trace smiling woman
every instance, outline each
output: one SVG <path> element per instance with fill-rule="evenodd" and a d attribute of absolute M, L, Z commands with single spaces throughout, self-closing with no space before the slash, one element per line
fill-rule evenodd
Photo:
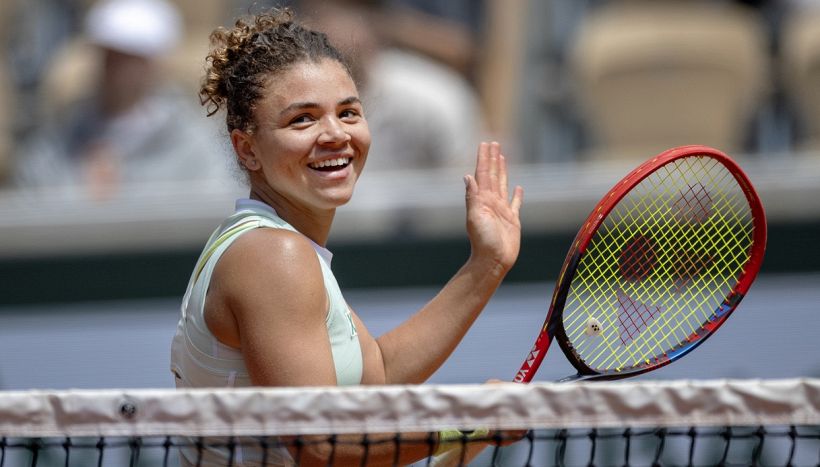
<path fill-rule="evenodd" d="M 251 197 L 264 202 L 275 209 L 279 216 L 292 222 L 297 229 L 317 243 L 325 244 L 332 219 L 333 209 L 349 201 L 365 163 L 370 143 L 370 135 L 355 85 L 348 72 L 341 62 L 332 58 L 318 58 L 297 63 L 280 72 L 266 83 L 267 94 L 260 98 L 255 110 L 255 125 L 250 129 L 231 129 L 231 141 L 241 164 L 248 169 L 251 185 Z M 315 216 L 321 214 L 321 222 L 314 226 L 315 219 L 302 219 L 304 215 Z"/>
<path fill-rule="evenodd" d="M 346 63 L 324 34 L 301 27 L 287 9 L 273 11 L 237 21 L 233 30 L 218 29 L 211 35 L 212 49 L 208 57 L 209 68 L 200 94 L 211 115 L 224 109 L 231 141 L 237 160 L 249 176 L 250 196 L 237 201 L 236 212 L 221 224 L 208 241 L 194 270 L 182 304 L 182 313 L 172 345 L 171 366 L 179 388 L 233 386 L 297 386 L 423 383 L 446 361 L 490 299 L 519 254 L 520 235 L 519 211 L 523 194 L 521 187 L 508 194 L 506 161 L 497 142 L 479 145 L 475 175 L 465 175 L 468 232 L 472 252 L 464 265 L 431 301 L 399 326 L 377 338 L 372 336 L 342 295 L 331 268 L 332 253 L 325 248 L 336 209 L 350 200 L 367 158 L 371 137 L 357 89 Z M 428 442 L 402 444 L 382 443 L 368 448 L 343 444 L 331 449 L 325 442 L 306 445 L 298 455 L 302 465 L 359 465 L 364 455 L 374 465 L 414 462 L 431 454 Z M 182 451 L 182 465 L 258 465 L 263 458 L 271 465 L 270 452 L 241 447 L 234 450 L 210 448 L 204 452 Z M 292 464 L 291 452 L 281 450 L 274 461 L 282 465 Z"/>

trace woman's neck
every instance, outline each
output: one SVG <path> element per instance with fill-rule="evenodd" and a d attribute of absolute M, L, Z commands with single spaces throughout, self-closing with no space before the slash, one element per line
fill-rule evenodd
<path fill-rule="evenodd" d="M 252 186 L 249 197 L 266 204 L 274 209 L 279 217 L 290 224 L 298 231 L 320 246 L 325 248 L 336 209 L 324 211 L 318 211 L 305 208 L 294 203 L 270 189 L 261 189 Z"/>

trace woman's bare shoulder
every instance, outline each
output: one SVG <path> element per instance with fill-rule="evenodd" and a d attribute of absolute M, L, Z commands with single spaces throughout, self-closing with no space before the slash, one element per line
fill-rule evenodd
<path fill-rule="evenodd" d="M 310 240 L 298 233 L 283 229 L 259 228 L 246 233 L 236 240 L 223 255 L 216 267 L 212 279 L 212 288 L 216 286 L 228 301 L 240 300 L 251 306 L 256 299 L 263 300 L 273 299 L 277 296 L 305 293 L 311 295 L 322 286 L 322 274 L 317 255 Z"/>

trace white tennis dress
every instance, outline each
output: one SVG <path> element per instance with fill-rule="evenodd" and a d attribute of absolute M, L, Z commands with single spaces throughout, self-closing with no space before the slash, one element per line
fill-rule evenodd
<path fill-rule="evenodd" d="M 209 330 L 204 318 L 204 306 L 211 275 L 220 257 L 240 235 L 257 228 L 279 228 L 297 232 L 295 228 L 280 218 L 272 208 L 256 200 L 241 199 L 236 202 L 236 212 L 218 227 L 207 242 L 189 282 L 181 307 L 181 315 L 171 348 L 171 368 L 178 388 L 229 387 L 252 386 L 242 355 L 238 350 L 220 343 Z M 329 302 L 326 321 L 338 385 L 355 385 L 361 382 L 363 362 L 360 345 L 349 307 L 343 297 L 330 266 L 332 253 L 311 241 L 317 253 Z M 233 466 L 242 467 L 259 465 L 262 459 L 261 448 L 241 446 L 235 450 Z M 209 448 L 202 452 L 202 466 L 227 465 L 228 450 Z M 267 454 L 267 465 L 291 465 L 292 461 L 286 450 L 270 449 Z M 181 461 L 183 465 L 196 463 L 199 454 L 196 449 L 182 449 Z"/>

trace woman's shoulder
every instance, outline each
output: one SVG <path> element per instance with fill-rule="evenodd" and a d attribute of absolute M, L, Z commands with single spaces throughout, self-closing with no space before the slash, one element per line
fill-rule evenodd
<path fill-rule="evenodd" d="M 237 348 L 241 347 L 240 335 L 250 327 L 257 331 L 263 327 L 289 319 L 295 310 L 299 310 L 302 317 L 324 322 L 327 308 L 326 295 L 322 290 L 322 272 L 315 252 L 309 240 L 296 232 L 279 228 L 256 228 L 242 234 L 234 241 L 222 255 L 215 267 L 209 287 L 205 315 L 209 328 L 222 342 Z"/>
<path fill-rule="evenodd" d="M 263 227 L 250 230 L 237 238 L 223 256 L 228 260 L 232 258 L 238 261 L 240 266 L 245 267 L 256 265 L 260 267 L 270 267 L 278 265 L 287 266 L 287 270 L 292 270 L 304 263 L 316 263 L 316 253 L 311 242 L 304 236 L 291 230 L 280 228 L 267 228 Z"/>
<path fill-rule="evenodd" d="M 303 300 L 326 296 L 320 290 L 323 284 L 321 267 L 316 253 L 308 239 L 299 233 L 283 229 L 269 228 L 257 228 L 245 233 L 235 240 L 222 256 L 214 269 L 209 293 L 220 297 L 228 303 L 235 304 L 230 308 L 243 309 L 263 309 L 265 304 L 278 303 L 284 300 L 296 300 L 296 296 Z"/>

